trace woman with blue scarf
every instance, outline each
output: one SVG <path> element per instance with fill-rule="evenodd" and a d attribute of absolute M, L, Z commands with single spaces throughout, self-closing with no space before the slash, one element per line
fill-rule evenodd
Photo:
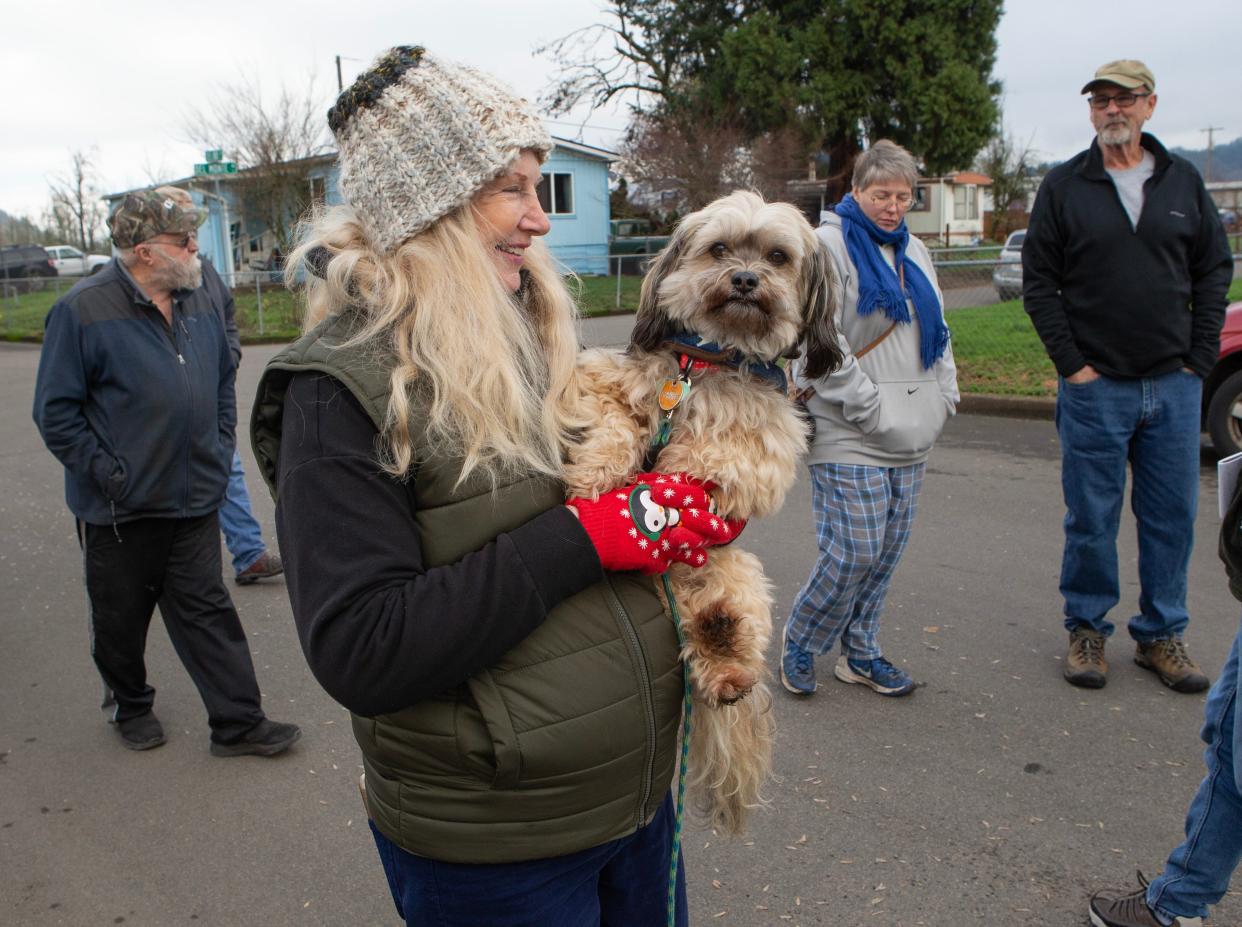
<path fill-rule="evenodd" d="M 838 289 L 838 328 L 845 342 L 846 359 L 836 371 L 816 381 L 794 380 L 816 424 L 809 458 L 819 553 L 817 563 L 795 601 L 785 629 L 780 676 L 785 687 L 798 696 L 816 691 L 815 657 L 830 652 L 839 640 L 842 652 L 833 670 L 841 682 L 864 685 L 885 696 L 901 696 L 914 691 L 911 675 L 883 655 L 878 640 L 878 625 L 890 582 L 908 540 L 928 453 L 959 399 L 954 362 L 939 289 L 929 253 L 923 243 L 909 233 L 904 217 L 916 197 L 918 169 L 911 154 L 891 141 L 878 141 L 856 161 L 851 191 L 817 231 L 834 267 Z"/>

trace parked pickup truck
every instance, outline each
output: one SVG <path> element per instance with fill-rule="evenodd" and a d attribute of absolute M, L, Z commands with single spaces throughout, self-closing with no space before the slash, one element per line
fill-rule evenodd
<path fill-rule="evenodd" d="M 660 251 L 669 242 L 669 236 L 651 235 L 651 221 L 644 219 L 610 219 L 609 258 L 609 273 L 615 273 L 619 261 L 622 274 L 637 274 L 643 272 L 643 266 L 648 259 Z"/>
<path fill-rule="evenodd" d="M 55 245 L 46 247 L 49 257 L 61 276 L 84 276 L 92 274 L 109 262 L 110 257 L 102 255 L 86 254 L 74 247 L 66 245 Z"/>

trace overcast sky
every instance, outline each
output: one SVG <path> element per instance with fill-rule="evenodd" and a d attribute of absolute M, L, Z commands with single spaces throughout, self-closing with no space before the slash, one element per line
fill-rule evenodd
<path fill-rule="evenodd" d="M 531 53 L 540 44 L 604 18 L 598 0 L 522 0 L 518 3 L 477 0 L 394 0 L 212 2 L 62 0 L 56 4 L 15 3 L 5 10 L 0 50 L 0 209 L 37 218 L 47 204 L 47 178 L 65 170 L 71 149 L 93 150 L 103 189 L 113 191 L 187 175 L 203 153 L 184 139 L 187 112 L 209 104 L 221 85 L 254 74 L 271 93 L 283 83 L 300 87 L 314 74 L 325 112 L 336 92 L 335 56 L 341 55 L 346 85 L 378 52 L 394 44 L 422 44 L 438 55 L 484 67 L 534 100 L 548 80 L 553 65 Z M 1155 72 L 1160 102 L 1149 128 L 1170 146 L 1206 147 L 1205 127 L 1216 126 L 1218 144 L 1242 136 L 1242 3 L 1237 0 L 1131 0 L 1126 5 L 1088 0 L 1009 0 L 1000 28 L 995 77 L 1004 83 L 1005 124 L 1019 141 L 1031 143 L 1038 160 L 1063 159 L 1090 143 L 1087 107 L 1077 94 L 1099 64 L 1120 57 L 1141 57 Z M 587 125 L 551 124 L 552 133 L 609 147 L 625 123 L 624 110 L 583 116 Z"/>

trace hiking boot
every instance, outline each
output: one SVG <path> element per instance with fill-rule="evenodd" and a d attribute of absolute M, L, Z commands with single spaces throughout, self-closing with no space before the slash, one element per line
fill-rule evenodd
<path fill-rule="evenodd" d="M 1144 643 L 1138 643 L 1134 659 L 1135 663 L 1141 667 L 1155 672 L 1166 686 L 1180 693 L 1199 693 L 1209 688 L 1210 682 L 1208 678 L 1188 655 L 1184 641 L 1179 638 L 1166 638 Z"/>
<path fill-rule="evenodd" d="M 279 575 L 283 573 L 283 563 L 278 555 L 265 551 L 255 562 L 245 570 L 235 576 L 235 583 L 239 585 L 246 585 L 254 583 L 261 579 Z"/>
<path fill-rule="evenodd" d="M 903 670 L 895 666 L 885 658 L 879 657 L 869 660 L 860 660 L 842 655 L 838 659 L 834 669 L 835 676 L 841 681 L 852 684 L 863 684 L 882 695 L 893 697 L 903 696 L 913 691 L 915 684 L 912 678 Z"/>
<path fill-rule="evenodd" d="M 239 739 L 230 743 L 211 742 L 210 747 L 211 754 L 218 757 L 232 757 L 248 755 L 271 756 L 281 753 L 294 744 L 301 736 L 301 729 L 295 724 L 274 722 L 266 718 Z"/>
<path fill-rule="evenodd" d="M 813 653 L 800 648 L 785 637 L 781 661 L 780 674 L 782 683 L 787 690 L 793 694 L 807 696 L 813 694 L 817 688 Z"/>
<path fill-rule="evenodd" d="M 1067 682 L 1078 687 L 1097 689 L 1106 686 L 1108 667 L 1104 658 L 1105 636 L 1085 626 L 1080 626 L 1071 631 L 1069 645 L 1065 663 L 1064 676 Z"/>
<path fill-rule="evenodd" d="M 160 746 L 166 742 L 165 734 L 159 721 L 151 711 L 137 717 L 117 722 L 117 727 L 121 737 L 123 745 L 128 749 L 139 751 L 147 750 Z"/>
<path fill-rule="evenodd" d="M 1140 872 L 1138 876 L 1140 886 L 1138 890 L 1125 894 L 1115 891 L 1106 891 L 1095 894 L 1090 900 L 1089 909 L 1090 920 L 1094 927 L 1202 927 L 1203 921 L 1200 917 L 1187 917 L 1175 916 L 1172 921 L 1163 921 L 1149 907 L 1146 899 L 1147 881 Z"/>

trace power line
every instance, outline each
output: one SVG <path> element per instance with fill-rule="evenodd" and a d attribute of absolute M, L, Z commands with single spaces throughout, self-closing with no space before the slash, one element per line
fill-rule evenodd
<path fill-rule="evenodd" d="M 545 117 L 544 121 L 551 124 L 580 128 L 589 128 L 602 131 L 617 132 L 624 132 L 626 128 L 622 127 L 603 126 L 597 124 L 585 123 L 574 121 L 567 121 L 550 119 Z"/>
<path fill-rule="evenodd" d="M 1223 127 L 1215 127 L 1209 126 L 1209 127 L 1199 130 L 1208 134 L 1208 141 L 1205 171 L 1205 182 L 1210 182 L 1211 178 L 1211 174 L 1213 147 L 1213 133 L 1216 131 L 1223 131 Z"/>

